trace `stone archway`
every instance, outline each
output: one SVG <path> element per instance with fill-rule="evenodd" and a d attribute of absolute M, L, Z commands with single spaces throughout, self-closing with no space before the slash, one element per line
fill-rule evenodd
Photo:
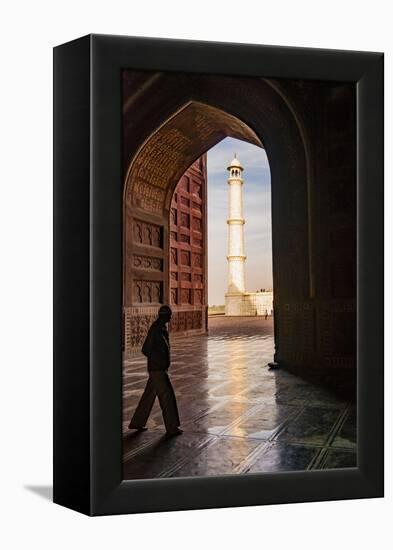
<path fill-rule="evenodd" d="M 125 324 L 128 329 L 125 340 L 129 349 L 140 345 L 148 325 L 155 316 L 160 303 L 171 303 L 170 275 L 177 275 L 173 271 L 169 273 L 170 259 L 174 263 L 185 263 L 196 268 L 200 273 L 203 284 L 199 284 L 196 292 L 204 294 L 202 299 L 181 308 L 175 307 L 171 326 L 176 330 L 203 332 L 207 325 L 206 262 L 203 252 L 207 249 L 206 232 L 199 229 L 202 241 L 200 254 L 169 246 L 169 215 L 178 213 L 170 210 L 172 197 L 179 180 L 199 157 L 203 163 L 201 155 L 226 136 L 236 137 L 262 147 L 262 143 L 253 130 L 233 116 L 219 109 L 200 102 L 190 101 L 181 108 L 150 136 L 138 151 L 128 169 L 125 190 L 125 216 L 126 224 L 124 238 L 126 263 L 124 287 L 126 293 Z M 184 214 L 183 226 L 195 223 L 203 224 L 204 220 Z M 195 174 L 192 185 L 198 188 L 195 200 L 199 202 L 206 190 L 196 183 Z M 192 196 L 193 188 L 187 196 Z M 192 168 L 186 173 L 192 174 Z M 130 255 L 132 266 L 130 270 Z"/>
<path fill-rule="evenodd" d="M 356 191 L 352 181 L 354 161 L 352 154 L 353 122 L 339 117 L 343 107 L 352 106 L 353 92 L 349 87 L 331 85 L 323 87 L 317 83 L 275 82 L 264 79 L 186 74 L 136 73 L 131 71 L 124 76 L 124 137 L 124 284 L 124 349 L 126 353 L 140 346 L 148 326 L 161 303 L 169 303 L 169 238 L 168 233 L 169 209 L 173 191 L 180 177 L 198 157 L 226 136 L 236 137 L 266 148 L 271 172 L 273 263 L 276 357 L 284 365 L 296 367 L 325 366 L 354 366 L 354 339 L 345 340 L 338 327 L 351 334 L 355 305 L 354 286 L 348 275 L 355 264 L 353 259 L 354 209 L 352 203 L 347 205 L 348 217 L 342 219 L 339 230 L 347 251 L 345 259 L 349 267 L 341 278 L 339 269 L 342 259 L 332 244 L 337 231 L 331 225 L 330 211 L 324 206 L 340 192 L 349 201 Z M 328 170 L 331 181 L 330 187 L 318 187 L 315 179 L 323 181 Z M 330 155 L 336 154 L 337 163 L 333 168 L 322 149 L 323 145 Z M 343 184 L 343 165 L 346 180 L 348 185 Z M 336 141 L 331 141 L 330 130 Z"/>
<path fill-rule="evenodd" d="M 199 77 L 193 87 L 194 98 L 186 101 L 165 118 L 136 149 L 130 159 L 125 178 L 124 201 L 124 298 L 125 352 L 140 346 L 148 326 L 161 303 L 169 303 L 169 210 L 173 192 L 181 176 L 195 160 L 226 136 L 235 137 L 266 148 L 272 174 L 272 192 L 273 256 L 275 260 L 281 256 L 303 267 L 302 273 L 291 285 L 291 296 L 296 295 L 303 300 L 307 298 L 309 275 L 308 249 L 303 244 L 308 242 L 307 167 L 303 140 L 296 120 L 278 93 L 267 82 L 243 79 L 234 88 L 232 79 L 224 78 L 227 92 L 223 95 L 216 79 L 208 77 Z M 280 274 L 286 267 L 274 260 L 273 271 L 277 305 L 286 288 L 280 279 Z M 286 255 L 275 254 L 281 245 L 279 237 L 283 224 L 290 226 L 291 246 L 285 238 Z M 201 330 L 204 325 L 203 312 L 198 317 Z M 273 231 L 278 222 L 281 228 L 280 232 Z M 285 202 L 276 198 L 285 196 Z"/>

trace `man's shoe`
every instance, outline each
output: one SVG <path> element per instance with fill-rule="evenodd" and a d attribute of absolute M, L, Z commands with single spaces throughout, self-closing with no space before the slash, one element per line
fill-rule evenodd
<path fill-rule="evenodd" d="M 145 427 L 140 427 L 132 426 L 131 423 L 128 427 L 128 429 L 133 430 L 135 430 L 139 432 L 143 432 L 147 430 L 147 428 Z"/>
<path fill-rule="evenodd" d="M 176 436 L 181 435 L 183 432 L 184 431 L 179 428 L 177 428 L 173 431 L 166 432 L 165 436 L 166 438 L 170 438 Z"/>

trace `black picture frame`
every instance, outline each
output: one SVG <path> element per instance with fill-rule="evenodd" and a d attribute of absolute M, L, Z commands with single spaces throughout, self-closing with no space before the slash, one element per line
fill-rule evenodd
<path fill-rule="evenodd" d="M 383 422 L 383 53 L 326 50 L 99 35 L 89 35 L 54 48 L 54 502 L 89 515 L 97 515 L 379 497 L 383 496 L 384 473 Z M 357 90 L 358 266 L 358 354 L 357 358 L 358 402 L 358 467 L 350 469 L 228 476 L 123 481 L 121 432 L 122 412 L 121 340 L 122 336 L 122 252 L 121 71 L 125 69 L 188 72 L 354 82 Z"/>

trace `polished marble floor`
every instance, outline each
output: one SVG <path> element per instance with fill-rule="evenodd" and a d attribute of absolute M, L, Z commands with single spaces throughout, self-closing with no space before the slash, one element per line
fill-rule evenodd
<path fill-rule="evenodd" d="M 356 411 L 354 405 L 338 397 L 326 389 L 297 377 L 283 370 L 270 370 L 267 363 L 272 360 L 274 347 L 272 321 L 259 318 L 235 318 L 215 317 L 209 319 L 209 335 L 172 338 L 172 364 L 169 372 L 177 398 L 183 435 L 168 440 L 163 437 L 165 432 L 159 405 L 155 404 L 145 432 L 137 433 L 128 430 L 127 426 L 143 390 L 147 378 L 146 361 L 141 353 L 124 362 L 123 391 L 124 395 L 123 442 L 123 478 L 129 479 L 164 477 L 224 475 L 229 474 L 356 467 Z"/>

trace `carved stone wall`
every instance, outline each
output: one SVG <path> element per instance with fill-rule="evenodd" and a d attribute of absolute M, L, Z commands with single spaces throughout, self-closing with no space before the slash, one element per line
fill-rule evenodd
<path fill-rule="evenodd" d="M 156 319 L 158 311 L 158 307 L 145 307 L 141 308 L 137 307 L 129 307 L 123 309 L 123 315 L 124 337 L 123 348 L 126 353 L 129 353 L 133 351 L 139 350 L 143 343 L 149 328 L 153 321 Z"/>
<path fill-rule="evenodd" d="M 297 114 L 303 131 L 308 167 L 307 201 L 298 194 L 300 188 L 290 191 L 286 199 L 272 197 L 273 207 L 277 212 L 273 217 L 273 259 L 274 269 L 276 360 L 293 368 L 356 368 L 356 174 L 356 102 L 355 87 L 351 85 L 310 82 L 292 81 L 285 83 L 276 82 L 275 86 L 289 98 L 292 107 Z M 307 241 L 309 249 L 309 291 L 297 296 L 290 286 L 300 288 L 304 273 L 299 267 L 298 260 Z M 302 209 L 305 204 L 308 212 L 308 238 L 302 237 L 300 224 L 292 231 L 287 221 L 294 224 L 302 219 Z M 272 196 L 277 191 L 272 183 Z M 274 219 L 281 219 L 283 223 L 275 223 Z"/>
<path fill-rule="evenodd" d="M 200 332 L 204 325 L 203 316 L 203 310 L 184 311 L 178 310 L 174 312 L 174 314 L 170 324 L 170 328 L 171 332 L 180 334 L 186 332 L 188 332 L 192 330 Z"/>
<path fill-rule="evenodd" d="M 142 212 L 136 212 L 126 207 L 127 230 L 124 235 L 124 246 L 125 262 L 123 292 L 124 298 L 123 321 L 123 352 L 129 353 L 140 349 L 150 325 L 156 317 L 160 305 L 164 303 L 165 270 L 164 219 L 151 220 Z"/>
<path fill-rule="evenodd" d="M 207 183 L 205 154 L 191 165 L 179 181 L 168 212 L 156 217 L 135 208 L 127 208 L 126 214 L 128 221 L 125 237 L 125 252 L 126 256 L 124 292 L 125 296 L 123 348 L 125 354 L 138 350 L 142 344 L 151 323 L 154 319 L 160 305 L 169 302 L 175 314 L 169 328 L 171 332 L 180 334 L 191 331 L 202 332 L 206 330 L 206 256 L 206 187 Z"/>
<path fill-rule="evenodd" d="M 315 356 L 315 348 L 316 344 L 315 337 L 315 310 L 313 306 L 310 302 L 297 302 L 293 303 L 285 303 L 275 309 L 276 322 L 279 321 L 279 359 L 282 364 L 299 364 L 310 363 Z"/>
<path fill-rule="evenodd" d="M 173 188 L 181 176 L 186 166 L 191 164 L 208 149 L 229 133 L 235 137 L 246 140 L 257 145 L 261 145 L 260 140 L 252 130 L 240 120 L 226 112 L 209 105 L 193 101 L 185 104 L 178 111 L 177 116 L 169 119 L 166 124 L 143 145 L 131 166 L 127 178 L 129 182 L 126 200 L 133 206 L 158 215 L 162 214 L 164 208 L 168 208 L 171 201 Z M 184 190 L 201 198 L 201 190 L 197 180 L 190 181 L 184 180 Z M 183 197 L 185 206 L 189 206 L 187 197 Z"/>
<path fill-rule="evenodd" d="M 319 368 L 355 368 L 356 355 L 354 351 L 356 347 L 356 300 L 349 299 L 347 300 L 318 300 L 303 302 L 287 303 L 275 308 L 276 321 L 278 321 L 278 332 L 276 336 L 279 341 L 279 359 L 282 365 L 287 365 L 292 367 L 310 365 L 314 364 Z"/>
<path fill-rule="evenodd" d="M 162 285 L 163 285 L 162 281 L 134 280 L 133 285 L 134 292 L 133 295 L 133 300 L 135 304 L 159 304 L 163 302 L 162 295 Z"/>
<path fill-rule="evenodd" d="M 189 167 L 180 179 L 174 192 L 170 207 L 170 224 L 169 228 L 170 240 L 170 260 L 169 265 L 170 303 L 174 313 L 170 328 L 173 333 L 180 334 L 191 330 L 200 332 L 206 330 L 207 282 L 207 257 L 206 196 L 207 190 L 206 155 L 203 155 Z"/>

